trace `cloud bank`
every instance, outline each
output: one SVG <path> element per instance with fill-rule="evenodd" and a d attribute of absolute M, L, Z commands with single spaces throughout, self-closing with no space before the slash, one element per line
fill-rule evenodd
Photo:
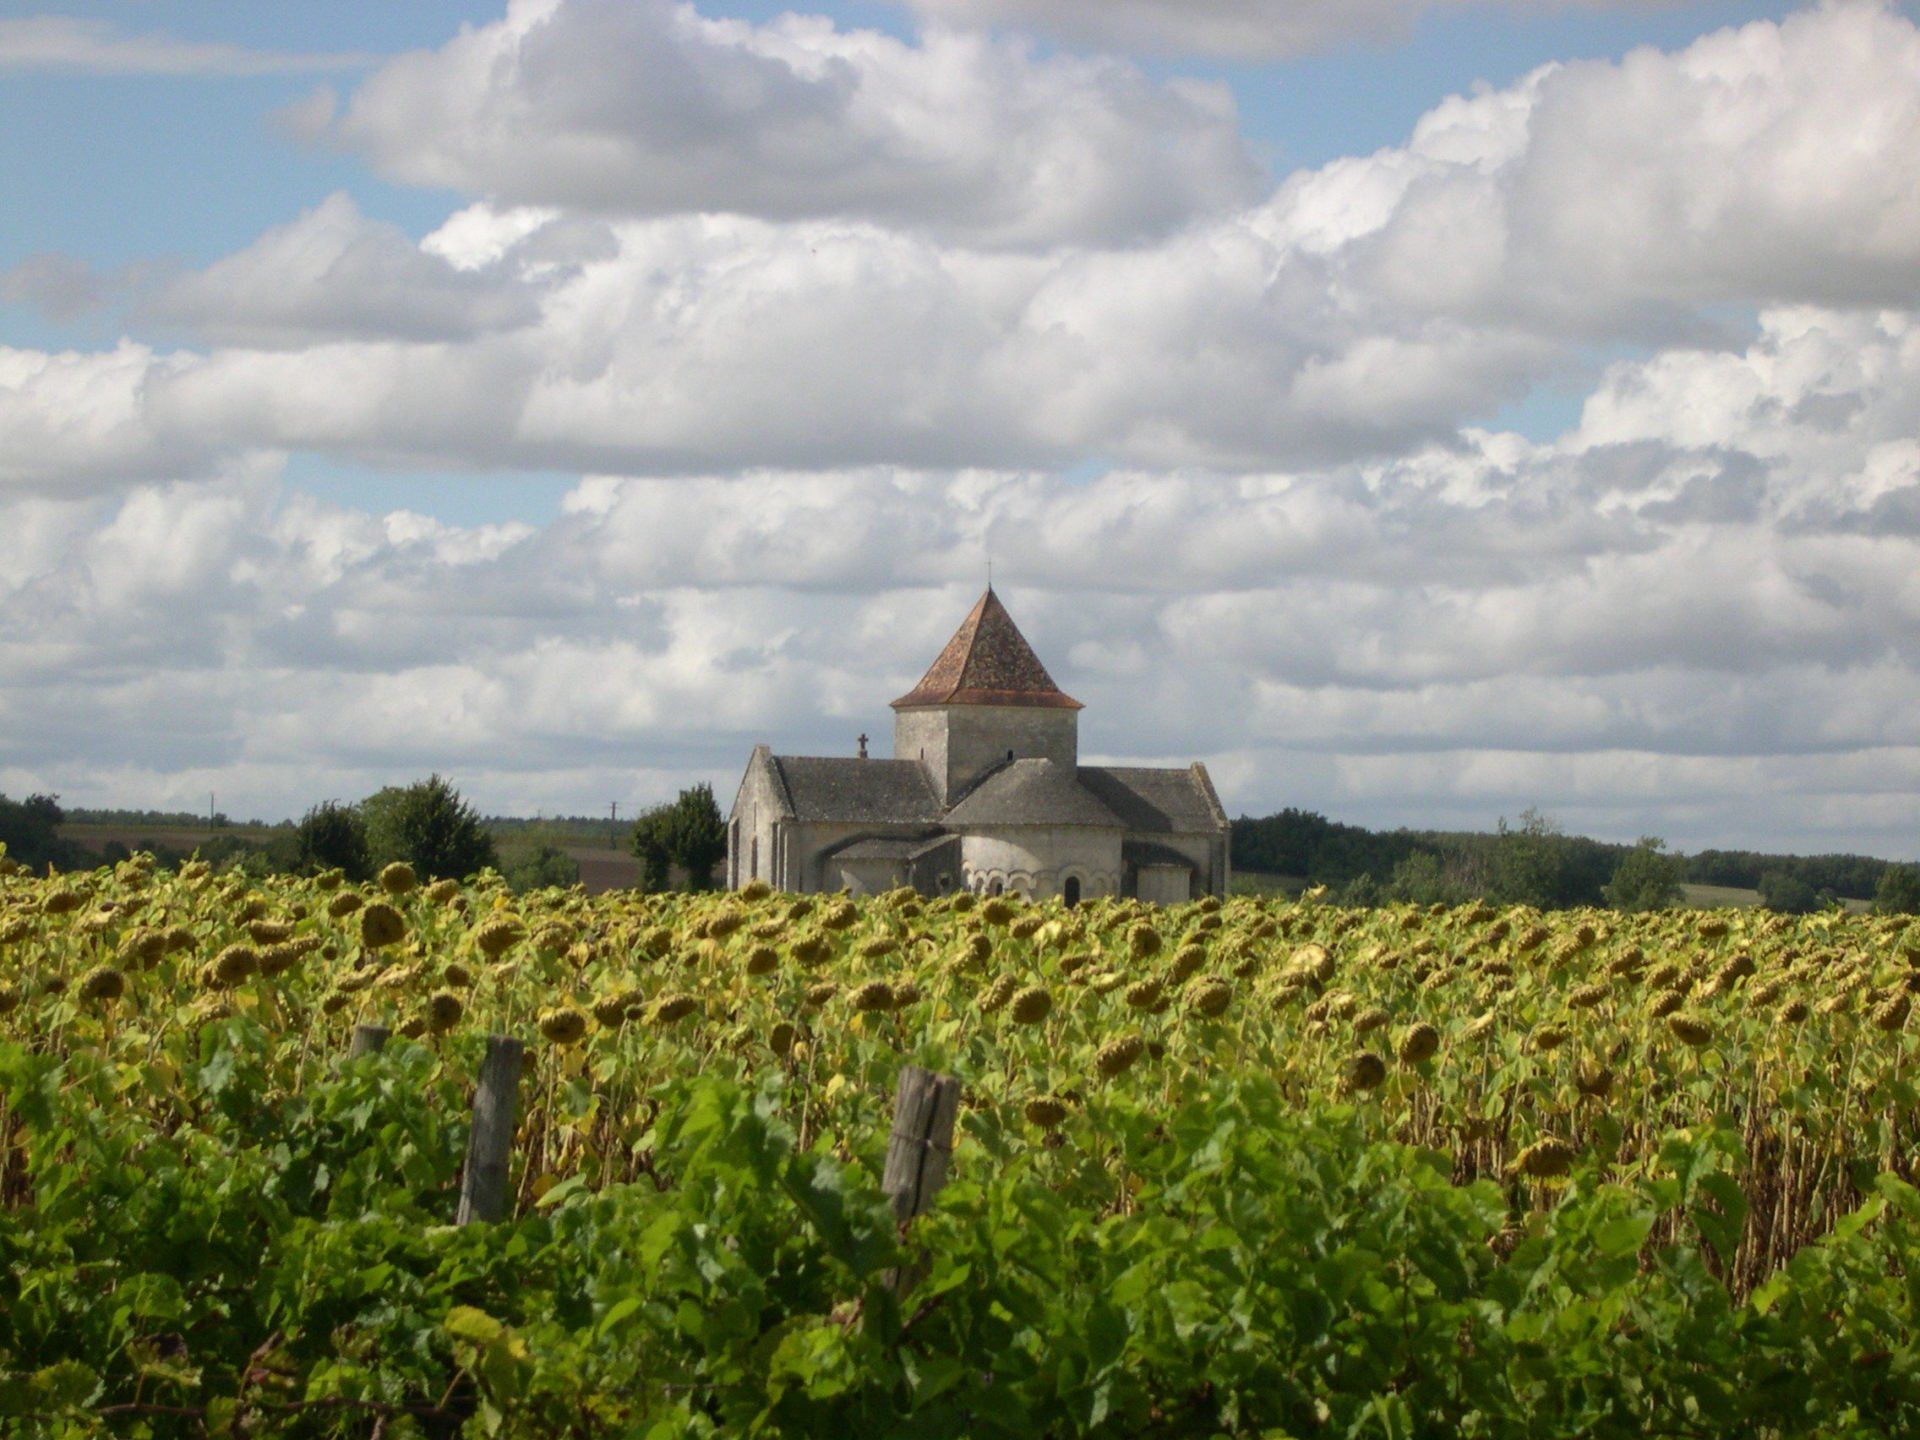
<path fill-rule="evenodd" d="M 1608 63 L 1570 63 L 1436 105 L 1398 146 L 1260 183 L 1220 97 L 1134 69 L 937 29 L 915 44 L 801 18 L 754 26 L 675 7 L 548 1 L 381 68 L 315 124 L 393 178 L 463 191 L 462 207 L 418 241 L 336 194 L 211 266 L 154 284 L 106 350 L 0 349 L 0 595 L 0 790 L 52 785 L 76 801 L 247 793 L 266 814 L 442 767 L 494 808 L 583 809 L 656 797 L 695 777 L 729 786 L 750 743 L 841 754 L 923 667 L 971 602 L 989 554 L 1029 635 L 1087 711 L 1087 751 L 1112 759 L 1209 759 L 1234 810 L 1300 804 L 1379 823 L 1485 824 L 1534 802 L 1606 835 L 1920 852 L 1920 86 L 1920 31 L 1881 5 L 1831 5 Z M 408 469 L 578 474 L 551 523 L 470 527 L 319 502 L 287 478 L 291 455 Z M 1579 420 L 1548 440 L 1504 433 L 1494 419 L 1543 385 L 1583 388 Z M 57 299 L 87 280 L 48 261 L 15 283 Z"/>
<path fill-rule="evenodd" d="M 1403 38 L 1424 14 L 1464 8 L 1475 0 L 1097 0 L 898 0 L 933 21 L 958 25 L 1020 28 L 1050 34 L 1072 42 L 1130 50 L 1213 55 L 1234 60 L 1272 60 L 1353 44 L 1377 45 Z M 1508 0 L 1516 12 L 1539 4 L 1596 9 L 1651 9 L 1662 0 Z"/>
<path fill-rule="evenodd" d="M 1167 231 L 1200 214 L 1254 199 L 1260 176 L 1237 132 L 1226 90 L 1193 82 L 1154 83 L 1119 59 L 1038 59 L 1025 44 L 937 31 L 913 46 L 872 31 L 841 31 L 819 18 L 788 16 L 764 26 L 706 18 L 671 0 L 515 0 L 502 21 L 464 32 L 439 50 L 395 58 L 357 89 L 336 119 L 310 127 L 402 182 L 462 190 L 501 205 L 555 205 L 603 215 L 647 216 L 722 210 L 784 221 L 824 216 L 866 219 L 978 244 L 1014 246 L 1123 239 Z"/>

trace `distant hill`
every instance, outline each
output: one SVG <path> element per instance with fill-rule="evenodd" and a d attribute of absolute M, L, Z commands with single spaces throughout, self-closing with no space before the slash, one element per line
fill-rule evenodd
<path fill-rule="evenodd" d="M 1488 872 L 1489 859 L 1501 838 L 1498 833 L 1398 829 L 1384 832 L 1332 820 L 1314 812 L 1291 808 L 1265 817 L 1242 817 L 1233 822 L 1233 864 L 1237 872 L 1293 877 L 1339 889 L 1364 881 L 1385 889 L 1406 863 L 1424 855 L 1467 877 Z M 1764 876 L 1786 874 L 1821 895 L 1843 900 L 1870 900 L 1888 866 L 1901 862 L 1850 854 L 1808 855 L 1709 849 L 1676 856 L 1684 886 L 1758 892 Z M 1632 846 L 1559 833 L 1546 826 L 1538 839 L 1553 854 L 1562 891 L 1551 899 L 1560 904 L 1603 904 L 1601 890 Z"/>
<path fill-rule="evenodd" d="M 53 831 L 59 846 L 33 852 L 37 863 L 51 860 L 60 868 L 87 867 L 145 850 L 170 863 L 196 853 L 217 863 L 258 854 L 268 868 L 285 868 L 293 863 L 290 848 L 295 827 L 291 821 L 236 823 L 219 814 L 211 824 L 206 814 L 134 810 L 78 809 L 61 812 Z M 640 882 L 640 865 L 628 846 L 632 825 L 623 819 L 615 826 L 605 817 L 488 817 L 482 822 L 499 844 L 504 864 L 535 843 L 551 843 L 578 866 L 582 883 L 590 893 L 634 886 Z"/>

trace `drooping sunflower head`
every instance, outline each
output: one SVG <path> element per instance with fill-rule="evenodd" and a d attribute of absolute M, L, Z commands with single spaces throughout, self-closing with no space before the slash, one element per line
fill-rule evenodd
<path fill-rule="evenodd" d="M 1094 1066 L 1097 1074 L 1104 1079 L 1113 1079 L 1124 1073 L 1136 1063 L 1145 1050 L 1144 1040 L 1136 1034 L 1127 1034 L 1110 1039 L 1101 1046 L 1095 1055 Z"/>
<path fill-rule="evenodd" d="M 525 928 L 515 916 L 504 914 L 497 914 L 485 919 L 473 933 L 474 944 L 488 959 L 497 961 L 526 936 Z"/>
<path fill-rule="evenodd" d="M 536 1022 L 543 1037 L 555 1046 L 566 1047 L 576 1043 L 586 1035 L 588 1024 L 586 1015 L 575 1006 L 560 1006 L 543 1011 Z"/>
<path fill-rule="evenodd" d="M 1417 1022 L 1406 1030 L 1400 1039 L 1397 1052 L 1398 1059 L 1405 1065 L 1416 1065 L 1428 1061 L 1438 1052 L 1441 1042 L 1440 1031 L 1430 1023 Z"/>
<path fill-rule="evenodd" d="M 208 979 L 214 988 L 224 989 L 239 986 L 258 971 L 258 955 L 251 947 L 235 944 L 225 947 L 208 966 Z"/>
<path fill-rule="evenodd" d="M 448 990 L 441 990 L 434 993 L 429 999 L 426 1012 L 427 1027 L 433 1034 L 443 1034 L 452 1029 L 458 1024 L 464 1013 L 464 1005 L 459 996 Z"/>
<path fill-rule="evenodd" d="M 1713 1027 L 1701 1017 L 1678 1012 L 1666 1016 L 1666 1024 L 1669 1032 L 1686 1045 L 1693 1048 L 1703 1047 L 1711 1043 L 1714 1037 Z"/>
<path fill-rule="evenodd" d="M 1017 1024 L 1024 1025 L 1038 1024 L 1045 1020 L 1053 1008 L 1052 996 L 1043 986 L 1031 986 L 1020 990 L 1012 996 L 1008 1006 L 1009 1017 Z"/>
<path fill-rule="evenodd" d="M 123 997 L 127 987 L 127 979 L 123 972 L 115 967 L 102 965 L 87 972 L 78 985 L 76 993 L 80 1000 L 94 1004 L 109 1004 Z"/>
<path fill-rule="evenodd" d="M 1233 987 L 1224 980 L 1214 976 L 1196 981 L 1188 990 L 1186 996 L 1186 1006 L 1192 1012 L 1205 1018 L 1217 1018 L 1230 1007 L 1233 997 Z"/>
<path fill-rule="evenodd" d="M 384 902 L 376 902 L 365 907 L 360 916 L 360 931 L 363 944 L 373 950 L 383 949 L 399 943 L 408 934 L 404 919 L 396 908 Z"/>
<path fill-rule="evenodd" d="M 670 1026 L 694 1014 L 699 1009 L 699 1003 L 694 996 L 683 993 L 671 993 L 661 996 L 655 1003 L 649 1018 L 656 1027 Z"/>
<path fill-rule="evenodd" d="M 1066 1118 L 1068 1111 L 1064 1102 L 1052 1095 L 1036 1095 L 1028 1099 L 1023 1106 L 1024 1117 L 1030 1123 L 1044 1130 L 1050 1131 L 1058 1128 Z"/>
<path fill-rule="evenodd" d="M 1567 1174 L 1577 1153 L 1569 1143 L 1555 1137 L 1545 1137 L 1524 1148 L 1514 1159 L 1511 1168 L 1518 1173 L 1536 1179 L 1558 1178 Z"/>
<path fill-rule="evenodd" d="M 1349 1057 L 1343 1068 L 1342 1077 L 1346 1087 L 1357 1092 L 1366 1092 L 1377 1088 L 1386 1080 L 1387 1070 L 1384 1060 L 1378 1055 L 1370 1051 L 1360 1051 Z"/>

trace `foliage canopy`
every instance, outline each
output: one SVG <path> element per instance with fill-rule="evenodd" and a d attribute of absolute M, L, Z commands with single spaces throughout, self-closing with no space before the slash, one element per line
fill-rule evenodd
<path fill-rule="evenodd" d="M 679 869 L 685 877 L 688 889 L 698 891 L 714 888 L 713 870 L 727 852 L 727 828 L 710 785 L 703 783 L 682 791 L 674 801 L 647 810 L 636 823 L 632 835 L 632 851 L 642 862 L 644 887 L 655 892 L 668 887 L 672 869 Z"/>
<path fill-rule="evenodd" d="M 401 787 L 386 787 L 363 801 L 359 807 L 373 864 L 377 866 L 396 861 L 408 862 L 421 878 L 466 878 L 498 864 L 494 843 L 474 810 L 445 779 L 436 774 L 423 781 Z"/>
<path fill-rule="evenodd" d="M 1614 909 L 1632 912 L 1664 909 L 1679 903 L 1682 897 L 1679 860 L 1666 852 L 1665 842 L 1657 837 L 1643 837 L 1622 860 L 1606 890 L 1607 903 Z"/>

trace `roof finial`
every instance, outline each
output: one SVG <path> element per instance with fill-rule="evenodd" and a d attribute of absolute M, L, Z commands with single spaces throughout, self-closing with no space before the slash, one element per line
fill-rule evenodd
<path fill-rule="evenodd" d="M 990 554 L 986 558 L 987 580 L 987 589 L 990 593 L 993 588 L 992 572 L 993 568 L 993 563 Z"/>

